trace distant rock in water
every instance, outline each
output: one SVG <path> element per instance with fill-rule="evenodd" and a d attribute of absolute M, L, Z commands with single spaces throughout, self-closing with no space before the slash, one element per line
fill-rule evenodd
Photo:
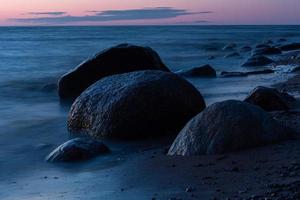
<path fill-rule="evenodd" d="M 221 154 L 234 151 L 246 149 L 252 147 L 278 142 L 288 137 L 289 131 L 280 125 L 266 112 L 260 108 L 251 104 L 245 102 L 232 100 L 216 103 L 206 108 L 206 109 L 189 121 L 177 137 L 169 150 L 168 155 L 172 155 L 191 156 L 207 154 Z"/>
<path fill-rule="evenodd" d="M 63 144 L 58 147 L 49 154 L 45 159 L 49 162 L 72 162 L 86 160 L 102 154 L 108 153 L 109 151 L 108 147 L 101 142 L 87 138 L 76 138 L 71 140 L 70 140 Z"/>
<path fill-rule="evenodd" d="M 253 49 L 249 46 L 245 46 L 243 47 L 242 47 L 240 51 L 243 52 L 249 52 Z"/>
<path fill-rule="evenodd" d="M 300 66 L 295 67 L 292 71 L 293 72 L 299 72 L 300 70 Z"/>
<path fill-rule="evenodd" d="M 58 93 L 61 98 L 73 98 L 79 96 L 84 90 L 95 82 L 104 77 L 116 74 L 125 73 L 133 71 L 146 70 L 155 70 L 170 71 L 165 65 L 162 61 L 158 54 L 152 49 L 148 47 L 144 47 L 127 44 L 122 44 L 105 50 L 99 53 L 93 57 L 87 60 L 80 64 L 77 68 L 61 77 L 58 84 Z"/>
<path fill-rule="evenodd" d="M 245 76 L 252 75 L 267 74 L 274 73 L 274 70 L 268 69 L 264 70 L 259 70 L 247 72 L 229 72 L 225 71 L 221 72 L 220 76 L 221 75 L 223 77 L 241 77 Z"/>
<path fill-rule="evenodd" d="M 262 43 L 264 44 L 260 44 L 256 45 L 256 49 L 263 48 L 268 48 L 272 47 L 268 44 Z"/>
<path fill-rule="evenodd" d="M 283 45 L 279 48 L 283 51 L 287 51 L 298 50 L 300 49 L 300 43 L 293 43 L 289 44 Z"/>
<path fill-rule="evenodd" d="M 269 47 L 265 48 L 260 48 L 256 49 L 253 51 L 253 55 L 271 55 L 280 54 L 282 53 L 280 49 L 275 47 Z"/>
<path fill-rule="evenodd" d="M 100 80 L 91 86 L 86 90 L 76 99 L 71 108 L 68 119 L 68 127 L 71 132 L 84 132 L 96 138 L 108 137 L 119 139 L 138 139 L 155 137 L 177 133 L 186 123 L 190 119 L 204 109 L 206 105 L 199 91 L 189 82 L 174 73 L 151 70 L 146 70 L 116 75 L 107 77 Z"/>
<path fill-rule="evenodd" d="M 263 42 L 265 44 L 272 45 L 274 42 L 271 40 L 267 40 Z"/>
<path fill-rule="evenodd" d="M 238 46 L 234 43 L 230 43 L 232 44 L 229 44 L 223 47 L 224 52 L 225 51 L 230 50 L 232 50 Z"/>
<path fill-rule="evenodd" d="M 240 57 L 240 54 L 236 52 L 232 53 L 225 55 L 225 58 Z"/>
<path fill-rule="evenodd" d="M 264 56 L 259 56 L 255 55 L 251 57 L 247 60 L 248 61 L 241 66 L 243 66 L 247 67 L 258 66 L 263 66 L 268 65 L 272 63 L 274 63 L 274 61 L 270 59 L 269 58 Z"/>
<path fill-rule="evenodd" d="M 47 84 L 40 89 L 44 92 L 52 92 L 57 90 L 57 84 L 55 83 L 50 84 L 52 83 L 48 84 Z"/>
<path fill-rule="evenodd" d="M 287 42 L 287 39 L 281 38 L 277 40 L 278 43 Z"/>
<path fill-rule="evenodd" d="M 290 108 L 290 106 L 295 99 L 290 95 L 284 92 L 280 92 L 273 88 L 269 88 L 260 86 L 256 88 L 255 88 L 244 101 L 258 106 L 267 111 L 269 111 L 286 110 Z"/>
<path fill-rule="evenodd" d="M 214 68 L 209 65 L 204 65 L 204 66 L 193 68 L 184 72 L 179 73 L 179 75 L 190 77 L 216 77 L 216 72 Z"/>

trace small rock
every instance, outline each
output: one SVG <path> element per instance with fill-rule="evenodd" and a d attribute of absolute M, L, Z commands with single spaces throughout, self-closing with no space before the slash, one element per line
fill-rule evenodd
<path fill-rule="evenodd" d="M 240 57 L 240 54 L 236 52 L 228 54 L 224 57 L 226 58 L 239 57 Z"/>
<path fill-rule="evenodd" d="M 238 46 L 234 43 L 230 43 L 232 44 L 229 44 L 223 47 L 223 50 L 232 50 Z"/>
<path fill-rule="evenodd" d="M 209 65 L 208 64 L 200 67 L 193 68 L 187 71 L 179 73 L 180 75 L 190 77 L 216 77 L 216 72 L 214 68 Z"/>
<path fill-rule="evenodd" d="M 249 67 L 258 66 L 263 66 L 268 65 L 272 63 L 274 63 L 274 61 L 270 59 L 269 58 L 264 56 L 259 56 L 255 55 L 251 57 L 241 66 Z"/>

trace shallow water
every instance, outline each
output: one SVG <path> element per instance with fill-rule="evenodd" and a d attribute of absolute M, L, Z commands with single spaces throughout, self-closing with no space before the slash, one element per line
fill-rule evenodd
<path fill-rule="evenodd" d="M 88 57 L 105 48 L 121 43 L 130 43 L 150 46 L 156 50 L 170 69 L 175 72 L 210 63 L 219 72 L 224 71 L 245 71 L 253 69 L 240 66 L 251 53 L 241 53 L 241 58 L 223 58 L 228 54 L 234 51 L 222 51 L 223 46 L 233 42 L 238 45 L 237 50 L 245 45 L 253 46 L 266 40 L 276 41 L 280 38 L 286 38 L 289 42 L 300 41 L 300 26 L 157 26 L 135 27 L 130 27 L 0 27 L 0 138 L 0 179 L 4 178 L 13 179 L 26 172 L 42 171 L 51 167 L 43 161 L 44 156 L 55 146 L 65 141 L 69 136 L 66 127 L 66 122 L 68 107 L 60 103 L 56 93 L 52 86 L 62 74 L 73 68 Z M 269 85 L 285 79 L 291 75 L 279 71 L 273 75 L 263 75 L 235 78 L 197 78 L 189 79 L 201 92 L 208 104 L 226 99 L 242 99 L 254 87 L 258 85 Z M 207 48 L 218 48 L 214 51 L 208 51 Z M 208 58 L 214 56 L 213 61 Z"/>

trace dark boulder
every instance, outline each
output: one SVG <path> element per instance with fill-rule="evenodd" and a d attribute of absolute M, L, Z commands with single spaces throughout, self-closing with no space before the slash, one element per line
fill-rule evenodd
<path fill-rule="evenodd" d="M 95 82 L 104 77 L 116 74 L 125 73 L 133 71 L 144 70 L 156 70 L 169 71 L 169 70 L 162 61 L 157 53 L 152 49 L 148 47 L 144 47 L 127 44 L 122 44 L 117 46 L 107 49 L 97 54 L 93 57 L 85 61 L 73 70 L 69 72 L 61 77 L 58 83 L 58 93 L 61 98 L 73 98 L 79 96 L 84 90 Z"/>
<path fill-rule="evenodd" d="M 256 44 L 256 49 L 263 48 L 268 48 L 272 47 L 268 44 L 258 44 L 257 46 Z"/>
<path fill-rule="evenodd" d="M 262 108 L 267 111 L 286 110 L 290 108 L 290 106 L 295 99 L 290 95 L 284 92 L 280 92 L 273 88 L 269 88 L 260 86 L 251 91 L 249 95 L 244 101 L 258 106 Z"/>
<path fill-rule="evenodd" d="M 279 48 L 283 51 L 287 51 L 298 50 L 300 49 L 300 43 L 293 43 L 289 44 L 283 45 Z"/>
<path fill-rule="evenodd" d="M 241 48 L 240 51 L 243 52 L 249 52 L 253 49 L 249 46 L 245 46 Z"/>
<path fill-rule="evenodd" d="M 251 104 L 245 102 L 232 100 L 216 103 L 208 107 L 203 111 L 188 122 L 186 126 L 182 130 L 177 137 L 169 150 L 168 155 L 173 155 L 192 156 L 206 154 L 221 154 L 253 147 L 272 143 L 280 141 L 288 137 L 289 133 L 285 127 L 283 127 L 278 123 L 266 112 L 260 108 Z"/>
<path fill-rule="evenodd" d="M 270 59 L 269 58 L 264 56 L 259 56 L 255 55 L 251 57 L 241 66 L 249 67 L 256 66 L 263 66 L 268 65 L 272 63 L 274 63 L 274 61 Z"/>
<path fill-rule="evenodd" d="M 190 83 L 176 74 L 167 72 L 151 70 L 147 70 L 116 75 L 107 77 L 100 80 L 91 86 L 80 95 L 75 101 L 71 107 L 68 119 L 68 127 L 71 132 L 79 132 L 86 133 L 96 138 L 108 137 L 119 139 L 138 139 L 161 136 L 176 133 L 184 126 L 186 122 L 205 108 L 205 103 L 199 91 Z"/>
<path fill-rule="evenodd" d="M 300 70 L 300 66 L 298 66 L 292 69 L 293 74 L 295 72 L 299 72 Z"/>
<path fill-rule="evenodd" d="M 209 65 L 204 65 L 204 66 L 193 68 L 187 71 L 179 73 L 179 75 L 190 77 L 216 77 L 216 72 L 214 68 Z"/>
<path fill-rule="evenodd" d="M 236 52 L 232 53 L 231 53 L 224 56 L 226 58 L 239 57 L 240 57 L 240 54 Z"/>
<path fill-rule="evenodd" d="M 253 55 L 271 55 L 280 54 L 282 53 L 280 49 L 275 47 L 269 47 L 265 48 L 260 48 L 256 49 L 253 51 Z"/>
<path fill-rule="evenodd" d="M 87 138 L 76 138 L 71 140 L 70 140 L 61 145 L 51 152 L 45 159 L 49 162 L 71 162 L 80 161 L 92 158 L 101 154 L 108 153 L 109 151 L 108 147 L 101 142 Z"/>
<path fill-rule="evenodd" d="M 287 39 L 281 38 L 277 40 L 278 43 L 287 42 Z"/>

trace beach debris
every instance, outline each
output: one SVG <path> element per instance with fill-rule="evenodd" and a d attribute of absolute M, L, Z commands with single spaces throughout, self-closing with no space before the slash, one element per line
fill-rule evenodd
<path fill-rule="evenodd" d="M 178 73 L 178 74 L 182 76 L 193 77 L 216 77 L 216 72 L 214 68 L 207 64 L 205 65 L 204 65 L 200 67 L 196 67 L 186 71 Z"/>
<path fill-rule="evenodd" d="M 294 97 L 285 92 L 279 92 L 277 89 L 268 87 L 258 86 L 250 92 L 250 94 L 246 97 L 244 101 L 258 106 L 267 111 L 269 111 L 286 110 L 290 108 L 292 103 L 296 100 L 295 99 Z"/>
<path fill-rule="evenodd" d="M 71 132 L 84 132 L 96 138 L 107 137 L 129 139 L 151 137 L 177 133 L 191 118 L 203 110 L 206 106 L 203 98 L 199 91 L 190 83 L 178 75 L 173 73 L 154 70 L 147 70 L 110 76 L 100 80 L 85 91 L 76 99 L 71 108 L 68 119 L 68 127 Z"/>
<path fill-rule="evenodd" d="M 59 146 L 54 150 L 46 157 L 46 161 L 51 162 L 72 162 L 86 160 L 92 158 L 101 154 L 108 153 L 109 151 L 108 147 L 104 144 L 102 142 L 87 138 L 76 138 L 68 141 Z"/>
<path fill-rule="evenodd" d="M 278 123 L 264 110 L 258 107 L 245 102 L 234 100 L 229 100 L 213 104 L 189 121 L 179 134 L 173 143 L 167 155 L 177 155 L 188 156 L 208 154 L 221 154 L 234 151 L 241 150 L 260 145 L 268 144 L 284 140 L 289 137 L 289 131 Z"/>
<path fill-rule="evenodd" d="M 78 66 L 73 70 L 69 72 L 64 75 L 59 79 L 58 88 L 58 93 L 61 98 L 73 98 L 79 96 L 84 90 L 97 81 L 104 77 L 116 74 L 127 73 L 127 72 L 143 70 L 155 70 L 170 71 L 162 61 L 157 52 L 152 49 L 148 47 L 137 46 L 129 44 L 121 44 L 102 51 L 91 58 L 85 61 Z"/>

